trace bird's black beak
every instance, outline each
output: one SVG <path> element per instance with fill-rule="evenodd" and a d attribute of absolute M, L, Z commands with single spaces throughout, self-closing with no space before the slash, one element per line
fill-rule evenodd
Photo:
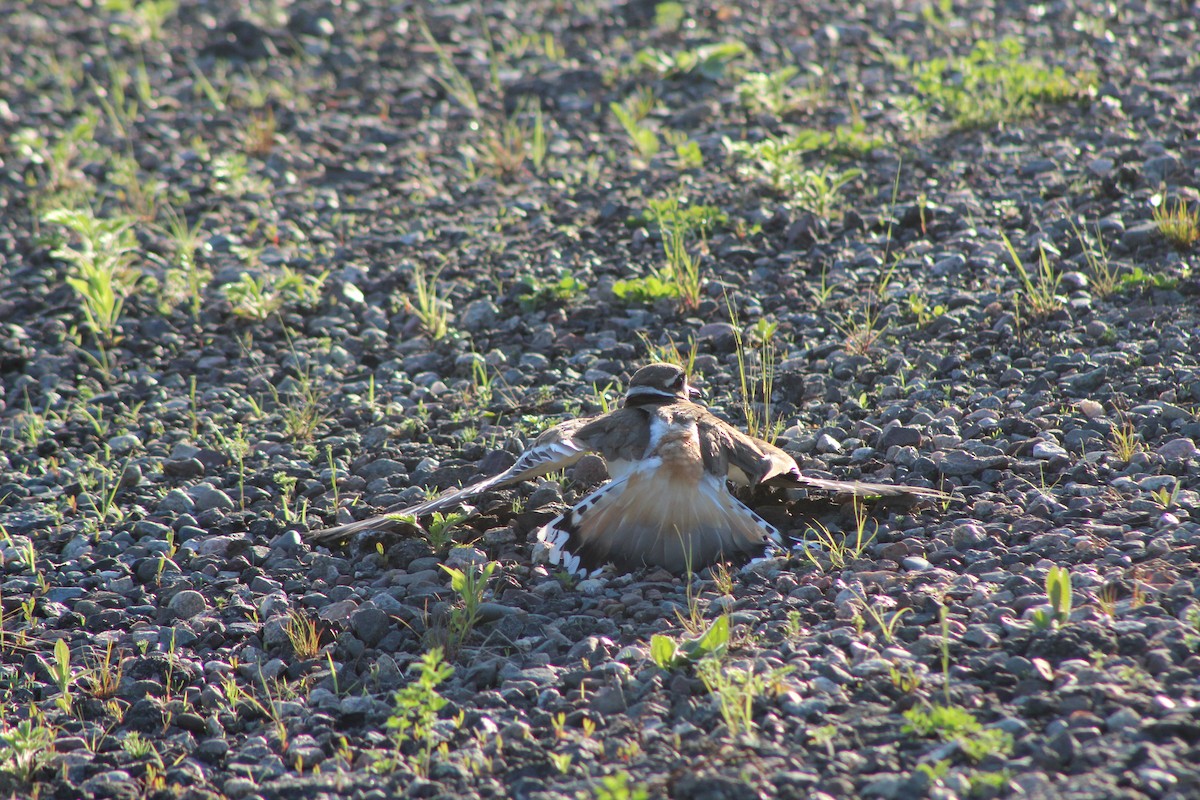
<path fill-rule="evenodd" d="M 689 384 L 687 387 L 687 393 L 688 397 L 692 402 L 701 403 L 705 400 L 705 393 L 700 389 Z"/>

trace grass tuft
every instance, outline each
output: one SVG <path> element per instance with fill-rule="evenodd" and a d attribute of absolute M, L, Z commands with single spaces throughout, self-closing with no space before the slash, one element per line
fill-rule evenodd
<path fill-rule="evenodd" d="M 1180 198 L 1173 203 L 1164 200 L 1159 194 L 1152 198 L 1153 208 L 1152 217 L 1159 231 L 1172 245 L 1181 250 L 1187 249 L 1200 240 L 1200 208 L 1192 209 Z"/>

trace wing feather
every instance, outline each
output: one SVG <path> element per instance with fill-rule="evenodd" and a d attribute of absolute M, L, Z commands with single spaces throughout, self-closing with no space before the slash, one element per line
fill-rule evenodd
<path fill-rule="evenodd" d="M 586 441 L 575 438 L 576 432 L 595 418 L 582 418 L 565 422 L 551 428 L 539 435 L 531 446 L 522 453 L 511 467 L 498 474 L 448 492 L 419 504 L 390 510 L 374 517 L 310 532 L 306 537 L 312 545 L 331 545 L 367 530 L 385 531 L 398 529 L 409 523 L 405 518 L 425 516 L 461 505 L 466 501 L 489 490 L 502 488 L 570 466 L 593 449 Z"/>

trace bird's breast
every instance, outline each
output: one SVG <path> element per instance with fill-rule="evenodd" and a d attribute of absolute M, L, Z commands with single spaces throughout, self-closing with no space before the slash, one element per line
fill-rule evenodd
<path fill-rule="evenodd" d="M 670 480 L 696 484 L 702 479 L 704 472 L 704 465 L 701 453 L 698 428 L 693 419 L 676 419 L 661 423 L 661 428 L 653 431 L 651 447 L 651 455 L 661 461 L 661 468 Z"/>

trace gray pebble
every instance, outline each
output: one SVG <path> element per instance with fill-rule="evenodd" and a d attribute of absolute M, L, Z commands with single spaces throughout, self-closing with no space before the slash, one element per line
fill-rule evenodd
<path fill-rule="evenodd" d="M 843 449 L 841 444 L 832 436 L 826 433 L 822 433 L 817 437 L 816 446 L 817 452 L 827 454 L 840 453 Z"/>
<path fill-rule="evenodd" d="M 388 615 L 377 607 L 365 606 L 356 611 L 351 618 L 351 623 L 354 630 L 359 639 L 369 646 L 375 646 L 391 628 L 391 621 Z"/>
<path fill-rule="evenodd" d="M 1066 450 L 1053 442 L 1038 441 L 1032 449 L 1032 457 L 1040 459 L 1047 460 L 1064 459 L 1068 458 L 1068 454 Z"/>
<path fill-rule="evenodd" d="M 527 352 L 522 354 L 517 365 L 522 369 L 533 370 L 540 372 L 547 370 L 550 365 L 550 361 L 546 356 L 539 353 Z"/>
<path fill-rule="evenodd" d="M 497 306 L 488 299 L 480 299 L 468 303 L 459 314 L 458 321 L 460 327 L 469 332 L 476 332 L 495 324 L 500 312 Z"/>
<path fill-rule="evenodd" d="M 172 532 L 169 526 L 150 520 L 140 520 L 133 525 L 132 532 L 138 539 L 147 538 L 165 541 Z"/>
<path fill-rule="evenodd" d="M 560 485 L 554 481 L 547 481 L 539 485 L 530 496 L 527 503 L 527 509 L 531 511 L 539 510 L 556 503 L 561 503 L 563 499 Z"/>
<path fill-rule="evenodd" d="M 1146 180 L 1152 185 L 1156 185 L 1166 181 L 1180 170 L 1180 160 L 1173 155 L 1165 154 L 1149 158 L 1144 162 L 1142 170 Z"/>
<path fill-rule="evenodd" d="M 200 512 L 211 510 L 232 511 L 235 505 L 230 496 L 223 491 L 207 484 L 201 483 L 189 488 L 187 493 L 195 503 L 195 511 Z"/>
<path fill-rule="evenodd" d="M 112 437 L 105 442 L 115 456 L 123 456 L 128 454 L 141 446 L 141 441 L 135 434 L 127 433 Z"/>
<path fill-rule="evenodd" d="M 286 553 L 299 553 L 304 549 L 302 540 L 299 532 L 293 529 L 286 531 L 275 538 L 270 545 L 271 549 Z"/>
<path fill-rule="evenodd" d="M 922 434 L 918 428 L 899 425 L 893 425 L 884 429 L 878 439 L 878 449 L 886 452 L 892 446 L 904 447 L 908 446 L 915 447 L 919 446 L 922 440 Z"/>
<path fill-rule="evenodd" d="M 445 562 L 447 567 L 462 570 L 480 567 L 488 562 L 488 557 L 486 553 L 478 548 L 465 546 L 457 546 L 450 549 Z"/>
<path fill-rule="evenodd" d="M 81 587 L 68 586 L 70 587 L 53 587 L 46 591 L 45 598 L 50 601 L 60 603 L 83 596 L 85 592 Z"/>
<path fill-rule="evenodd" d="M 1192 439 L 1181 437 L 1170 441 L 1160 446 L 1156 451 L 1157 453 L 1165 458 L 1171 459 L 1188 460 L 1194 458 L 1200 450 Z"/>
<path fill-rule="evenodd" d="M 404 465 L 392 458 L 379 458 L 368 463 L 357 471 L 358 475 L 369 481 L 381 478 L 386 478 L 396 475 L 405 475 L 407 471 Z M 437 470 L 436 461 L 432 469 Z"/>
<path fill-rule="evenodd" d="M 189 513 L 194 510 L 196 505 L 191 496 L 179 489 L 172 489 L 165 495 L 156 508 L 156 513 L 172 515 L 176 514 Z"/>
<path fill-rule="evenodd" d="M 990 537 L 982 525 L 975 523 L 965 523 L 954 528 L 951 534 L 951 540 L 955 547 L 967 549 L 985 545 L 990 541 Z"/>
<path fill-rule="evenodd" d="M 598 578 L 589 578 L 580 581 L 576 586 L 576 590 L 587 596 L 594 596 L 603 593 L 607 584 L 605 580 Z"/>
<path fill-rule="evenodd" d="M 204 613 L 209 607 L 204 597 L 199 591 L 191 590 L 184 590 L 175 594 L 168 603 L 168 608 L 182 619 L 190 619 Z"/>
<path fill-rule="evenodd" d="M 1124 248 L 1133 252 L 1149 246 L 1154 246 L 1162 239 L 1156 223 L 1151 221 L 1139 224 L 1127 229 L 1121 237 L 1120 244 Z"/>
<path fill-rule="evenodd" d="M 953 477 L 977 474 L 987 469 L 999 469 L 1007 464 L 1008 458 L 1002 453 L 983 455 L 976 455 L 964 451 L 956 450 L 948 453 L 937 465 L 939 471 L 944 475 Z"/>
<path fill-rule="evenodd" d="M 168 476 L 185 479 L 197 477 L 204 474 L 205 469 L 204 465 L 199 459 L 192 457 L 186 458 L 171 458 L 163 463 L 163 472 Z"/>
<path fill-rule="evenodd" d="M 1152 475 L 1141 479 L 1136 482 L 1139 489 L 1149 492 L 1156 492 L 1164 489 L 1169 490 L 1173 489 L 1177 484 L 1179 479 L 1174 476 L 1168 475 Z"/>

